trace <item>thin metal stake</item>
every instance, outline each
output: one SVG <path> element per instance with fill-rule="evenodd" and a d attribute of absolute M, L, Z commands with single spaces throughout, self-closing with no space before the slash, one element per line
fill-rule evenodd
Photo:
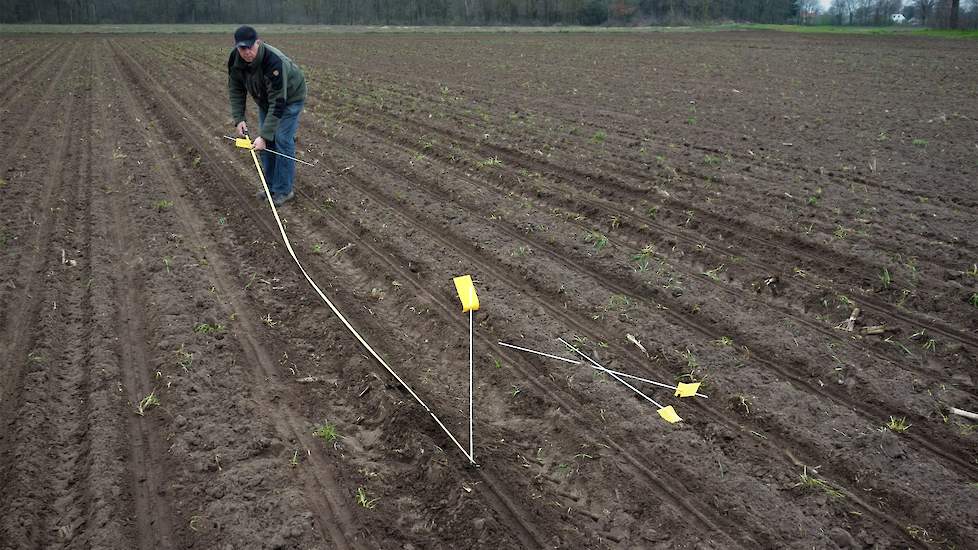
<path fill-rule="evenodd" d="M 469 356 L 470 362 L 470 377 L 469 381 L 470 389 L 470 433 L 469 458 L 472 463 L 475 464 L 474 455 L 474 401 L 473 396 L 474 390 L 473 381 L 474 377 L 473 354 L 473 310 L 470 309 L 469 314 L 470 312 L 470 352 Z"/>
<path fill-rule="evenodd" d="M 525 348 L 499 341 L 498 344 L 518 350 L 543 356 L 574 364 L 580 365 L 581 362 Z M 637 380 L 668 389 L 677 390 L 677 387 L 652 380 L 640 377 L 615 370 L 604 368 L 609 372 L 620 376 Z M 708 398 L 708 396 L 697 392 L 695 395 L 704 398 Z M 588 365 L 591 369 L 595 367 Z"/>
<path fill-rule="evenodd" d="M 590 362 L 599 370 L 610 374 L 620 382 L 645 399 L 660 409 L 664 408 L 663 406 L 633 386 L 627 382 L 622 378 L 613 372 L 599 364 L 579 350 L 561 338 L 557 339 L 573 351 Z"/>

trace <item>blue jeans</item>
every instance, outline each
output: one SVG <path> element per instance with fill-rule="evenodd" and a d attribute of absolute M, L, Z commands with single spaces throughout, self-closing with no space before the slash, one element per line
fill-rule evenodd
<path fill-rule="evenodd" d="M 266 152 L 262 152 L 262 163 L 265 176 L 270 192 L 274 195 L 286 195 L 293 191 L 293 181 L 295 173 L 295 161 Z M 304 100 L 293 103 L 287 104 L 276 131 L 273 143 L 267 143 L 267 147 L 280 153 L 295 157 L 295 135 L 297 130 L 299 117 L 304 105 Z M 259 124 L 263 125 L 267 112 L 259 108 Z"/>

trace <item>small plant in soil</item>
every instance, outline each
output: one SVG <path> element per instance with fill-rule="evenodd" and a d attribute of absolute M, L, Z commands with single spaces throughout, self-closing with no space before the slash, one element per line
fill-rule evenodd
<path fill-rule="evenodd" d="M 600 144 L 604 143 L 607 138 L 606 132 L 600 130 L 592 134 L 591 141 L 596 144 Z"/>
<path fill-rule="evenodd" d="M 629 308 L 633 305 L 632 299 L 625 295 L 617 294 L 613 294 L 609 299 L 606 310 L 610 310 L 623 311 Z"/>
<path fill-rule="evenodd" d="M 812 490 L 820 490 L 824 492 L 832 498 L 841 498 L 845 495 L 826 482 L 817 478 L 807 473 L 807 466 L 803 468 L 803 472 L 799 477 L 800 481 L 793 486 L 796 487 L 803 487 Z"/>
<path fill-rule="evenodd" d="M 497 158 L 499 157 L 494 156 L 478 162 L 477 165 L 480 167 L 489 168 L 500 167 L 504 164 Z"/>
<path fill-rule="evenodd" d="M 880 273 L 879 278 L 881 282 L 882 288 L 885 290 L 890 288 L 892 284 L 892 279 L 891 275 L 885 266 Z"/>
<path fill-rule="evenodd" d="M 514 385 L 512 385 L 512 390 L 511 388 L 510 394 L 512 398 L 516 398 L 522 391 L 518 386 Z"/>
<path fill-rule="evenodd" d="M 327 443 L 333 441 L 339 437 L 336 426 L 328 423 L 326 423 L 314 430 L 313 435 L 322 439 Z"/>
<path fill-rule="evenodd" d="M 220 324 L 199 323 L 194 326 L 194 332 L 201 334 L 208 334 L 221 332 L 224 330 L 224 326 Z"/>
<path fill-rule="evenodd" d="M 532 254 L 532 250 L 529 246 L 525 246 L 521 245 L 516 248 L 511 254 L 512 257 L 525 257 Z"/>
<path fill-rule="evenodd" d="M 173 207 L 174 203 L 172 200 L 162 199 L 153 203 L 154 208 L 158 211 L 163 211 Z"/>
<path fill-rule="evenodd" d="M 718 339 L 714 341 L 716 344 L 724 347 L 728 347 L 734 344 L 733 339 L 727 336 L 722 336 Z"/>
<path fill-rule="evenodd" d="M 188 371 L 192 365 L 193 361 L 193 353 L 186 351 L 184 345 L 181 344 L 181 347 L 176 351 L 177 357 L 177 363 L 184 371 Z"/>
<path fill-rule="evenodd" d="M 725 266 L 722 264 L 717 267 L 713 269 L 703 272 L 703 276 L 704 275 L 717 282 L 720 282 L 719 274 L 725 269 Z"/>
<path fill-rule="evenodd" d="M 164 257 L 163 260 L 164 265 L 167 273 L 171 272 L 172 259 L 168 257 Z"/>
<path fill-rule="evenodd" d="M 912 145 L 916 146 L 917 147 L 924 147 L 928 144 L 928 140 L 924 139 L 917 138 L 912 140 Z"/>
<path fill-rule="evenodd" d="M 885 427 L 896 433 L 902 433 L 908 430 L 911 425 L 906 421 L 905 417 L 897 418 L 890 416 L 890 418 Z"/>
<path fill-rule="evenodd" d="M 380 498 L 371 498 L 363 487 L 358 487 L 356 492 L 356 496 L 357 504 L 366 509 L 371 509 L 375 507 L 377 502 Z"/>
<path fill-rule="evenodd" d="M 978 292 L 972 294 L 969 298 L 968 302 L 973 306 L 977 308 L 978 308 Z"/>
<path fill-rule="evenodd" d="M 321 242 L 319 243 L 315 243 L 312 248 L 312 252 L 316 254 L 320 254 L 322 252 L 324 245 L 325 244 Z"/>
<path fill-rule="evenodd" d="M 500 359 L 496 358 L 493 358 L 493 363 L 495 368 L 497 369 L 501 369 L 503 365 Z"/>
<path fill-rule="evenodd" d="M 591 244 L 595 249 L 599 251 L 608 245 L 609 241 L 607 237 L 599 232 L 595 231 L 591 231 L 586 233 L 584 237 L 584 241 Z"/>
<path fill-rule="evenodd" d="M 289 463 L 293 468 L 298 466 L 299 464 L 298 454 L 298 450 L 294 450 L 294 452 L 291 458 L 290 459 Z"/>
<path fill-rule="evenodd" d="M 271 317 L 270 313 L 267 313 L 265 317 L 260 318 L 263 323 L 264 324 L 269 327 L 272 328 L 276 326 L 281 323 L 278 321 L 274 321 Z"/>
<path fill-rule="evenodd" d="M 649 218 L 653 220 L 657 218 L 659 208 L 657 207 L 650 207 L 647 211 L 646 213 Z"/>
<path fill-rule="evenodd" d="M 815 190 L 814 194 L 807 197 L 806 202 L 809 206 L 817 206 L 817 205 L 821 198 L 823 191 L 821 187 L 820 187 Z"/>
<path fill-rule="evenodd" d="M 136 413 L 141 416 L 143 416 L 146 410 L 154 406 L 159 406 L 160 402 L 154 391 L 149 394 L 141 400 L 137 407 Z"/>

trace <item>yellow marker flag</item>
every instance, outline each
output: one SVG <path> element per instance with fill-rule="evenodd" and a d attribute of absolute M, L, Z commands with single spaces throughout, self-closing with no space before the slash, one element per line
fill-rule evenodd
<path fill-rule="evenodd" d="M 675 396 L 680 397 L 688 397 L 693 396 L 697 393 L 700 383 L 698 382 L 696 383 L 679 383 L 675 392 Z"/>
<path fill-rule="evenodd" d="M 658 410 L 658 414 L 665 420 L 670 423 L 676 423 L 682 421 L 682 420 L 671 405 L 666 407 L 665 407 Z"/>
<path fill-rule="evenodd" d="M 455 277 L 453 280 L 463 308 L 463 312 L 474 311 L 479 309 L 480 304 L 470 274 L 465 276 Z"/>
<path fill-rule="evenodd" d="M 241 148 L 251 149 L 253 145 L 249 137 L 243 138 L 235 138 L 235 146 Z"/>

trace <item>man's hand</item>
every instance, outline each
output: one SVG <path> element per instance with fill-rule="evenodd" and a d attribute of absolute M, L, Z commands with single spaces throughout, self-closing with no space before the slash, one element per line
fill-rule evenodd
<path fill-rule="evenodd" d="M 247 134 L 248 130 L 247 123 L 244 121 L 242 121 L 237 124 L 236 128 L 238 137 L 243 137 Z"/>
<path fill-rule="evenodd" d="M 253 141 L 253 149 L 261 151 L 266 149 L 266 143 L 263 138 L 259 136 L 258 138 Z"/>

